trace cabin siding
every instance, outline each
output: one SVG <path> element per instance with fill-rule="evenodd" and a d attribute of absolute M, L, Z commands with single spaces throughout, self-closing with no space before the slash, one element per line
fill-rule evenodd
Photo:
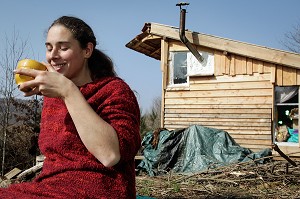
<path fill-rule="evenodd" d="M 194 124 L 201 125 L 213 128 L 221 129 L 228 132 L 238 143 L 253 150 L 259 150 L 262 148 L 270 148 L 272 141 L 271 133 L 272 123 L 272 83 L 268 80 L 269 74 L 259 76 L 255 75 L 244 79 L 239 76 L 229 78 L 225 76 L 213 77 L 194 77 L 190 79 L 190 90 L 185 90 L 181 91 L 175 90 L 168 90 L 165 94 L 164 127 L 170 129 L 183 128 Z"/>
<path fill-rule="evenodd" d="M 273 142 L 272 127 L 273 117 L 272 113 L 274 104 L 273 100 L 274 85 L 284 86 L 291 85 L 296 85 L 300 82 L 299 77 L 300 72 L 295 69 L 281 66 L 271 63 L 225 52 L 214 50 L 215 68 L 215 72 L 214 76 L 193 76 L 189 77 L 189 87 L 177 88 L 167 87 L 163 97 L 164 101 L 163 108 L 163 126 L 168 129 L 184 128 L 194 124 L 220 129 L 228 132 L 241 146 L 249 148 L 254 151 L 258 151 L 264 148 L 270 148 Z M 172 51 L 183 50 L 183 47 L 177 44 L 170 45 Z"/>

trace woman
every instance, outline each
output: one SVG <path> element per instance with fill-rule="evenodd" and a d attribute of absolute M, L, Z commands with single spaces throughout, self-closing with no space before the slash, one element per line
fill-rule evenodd
<path fill-rule="evenodd" d="M 41 174 L 32 182 L 16 184 L 0 191 L 0 198 L 135 198 L 135 174 L 134 157 L 140 147 L 141 140 L 139 132 L 140 112 L 135 95 L 126 83 L 116 76 L 112 62 L 104 53 L 95 48 L 96 44 L 96 39 L 92 30 L 83 20 L 73 17 L 63 16 L 53 22 L 47 32 L 46 47 L 47 71 L 41 71 L 21 69 L 15 71 L 15 73 L 31 76 L 36 79 L 21 84 L 19 88 L 27 96 L 39 94 L 44 96 L 44 101 L 41 122 L 41 131 L 39 137 L 39 146 L 42 154 L 46 156 Z"/>

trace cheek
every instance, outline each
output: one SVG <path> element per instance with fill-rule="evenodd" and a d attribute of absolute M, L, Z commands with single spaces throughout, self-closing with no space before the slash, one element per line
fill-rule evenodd
<path fill-rule="evenodd" d="M 66 54 L 62 55 L 62 58 L 65 60 L 71 61 L 77 58 L 77 56 L 71 53 L 64 53 Z"/>
<path fill-rule="evenodd" d="M 64 60 L 68 60 L 68 61 L 72 60 L 76 60 L 77 59 L 79 55 L 77 54 L 73 51 L 69 50 L 70 51 L 61 52 L 60 57 L 64 59 Z"/>
<path fill-rule="evenodd" d="M 46 59 L 48 63 L 50 63 L 51 57 L 49 52 L 46 52 Z"/>

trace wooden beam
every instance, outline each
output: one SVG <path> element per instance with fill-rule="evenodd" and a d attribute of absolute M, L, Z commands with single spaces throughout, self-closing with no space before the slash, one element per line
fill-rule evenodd
<path fill-rule="evenodd" d="M 247 65 L 247 74 L 249 75 L 253 75 L 253 60 L 251 58 L 247 58 L 246 67 Z"/>
<path fill-rule="evenodd" d="M 13 169 L 4 175 L 4 176 L 6 179 L 10 179 L 16 176 L 23 171 L 18 168 L 15 168 Z"/>
<path fill-rule="evenodd" d="M 236 74 L 235 70 L 236 72 L 235 65 L 235 55 L 232 54 L 231 56 L 230 69 L 230 73 L 228 73 L 232 76 L 235 76 Z"/>
<path fill-rule="evenodd" d="M 158 48 L 151 53 L 150 54 L 151 57 L 157 53 L 162 49 L 160 48 Z"/>
<path fill-rule="evenodd" d="M 220 108 L 224 109 L 241 108 L 239 109 L 246 108 L 254 108 L 270 109 L 272 108 L 272 104 L 238 104 L 240 105 L 234 104 L 165 104 L 165 109 L 173 108 L 180 109 L 192 109 L 209 108 L 213 108 L 211 109 Z"/>
<path fill-rule="evenodd" d="M 281 65 L 277 65 L 276 68 L 276 82 L 278 86 L 283 86 L 283 67 Z"/>
<path fill-rule="evenodd" d="M 162 39 L 161 42 L 161 62 L 162 80 L 162 85 L 161 102 L 161 122 L 160 126 L 163 127 L 164 127 L 164 121 L 165 97 L 166 90 L 168 78 L 168 58 L 169 50 L 168 52 L 169 47 L 168 42 L 164 39 Z"/>
<path fill-rule="evenodd" d="M 276 142 L 275 141 L 275 124 L 273 123 L 277 122 L 277 120 L 275 110 L 275 102 L 276 104 L 275 99 L 275 82 L 272 82 L 272 104 L 271 119 L 273 125 L 271 127 L 271 133 L 272 143 Z"/>

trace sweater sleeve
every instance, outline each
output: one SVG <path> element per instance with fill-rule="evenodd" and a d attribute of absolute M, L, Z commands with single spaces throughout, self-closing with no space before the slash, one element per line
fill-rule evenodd
<path fill-rule="evenodd" d="M 140 129 L 140 112 L 137 100 L 134 93 L 126 83 L 122 79 L 118 79 L 110 82 L 101 88 L 102 92 L 101 96 L 103 97 L 101 101 L 97 111 L 100 116 L 114 128 L 118 136 L 121 156 L 121 161 L 132 160 L 136 154 L 139 149 L 141 144 Z"/>

